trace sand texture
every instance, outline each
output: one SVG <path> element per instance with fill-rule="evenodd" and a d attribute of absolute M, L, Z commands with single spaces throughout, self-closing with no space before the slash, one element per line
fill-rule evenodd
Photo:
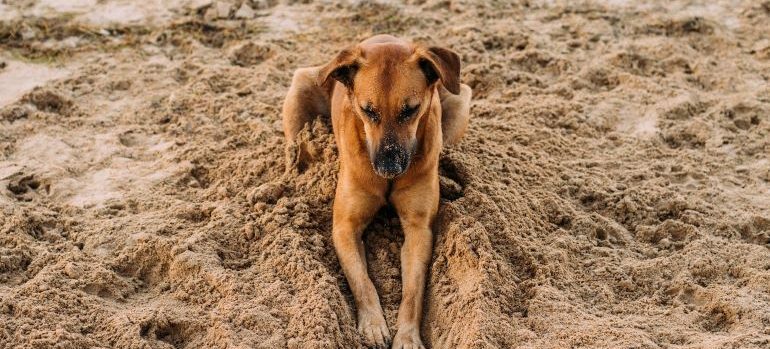
<path fill-rule="evenodd" d="M 329 121 L 318 119 L 300 133 L 298 145 L 287 146 L 280 130 L 280 107 L 295 68 L 324 63 L 343 47 L 376 33 L 389 33 L 455 49 L 463 59 L 462 80 L 474 89 L 471 123 L 463 143 L 443 151 L 440 162 L 442 203 L 436 226 L 422 334 L 428 348 L 770 348 L 770 1 L 459 1 L 429 0 L 362 2 L 253 0 L 228 2 L 207 1 L 27 0 L 0 3 L 0 348 L 364 348 L 356 330 L 354 302 L 331 245 L 331 211 L 338 159 Z M 401 293 L 399 250 L 404 236 L 393 209 L 383 209 L 365 232 L 369 268 L 393 334 Z"/>

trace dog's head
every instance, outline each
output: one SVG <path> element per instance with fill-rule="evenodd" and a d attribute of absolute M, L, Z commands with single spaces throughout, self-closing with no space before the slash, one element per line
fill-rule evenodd
<path fill-rule="evenodd" d="M 398 41 L 372 42 L 366 42 L 344 50 L 322 69 L 319 75 L 319 84 L 323 84 L 331 78 L 346 86 L 352 112 L 363 121 L 368 153 L 375 172 L 385 178 L 395 178 L 406 171 L 419 145 L 417 134 L 420 121 L 429 111 L 436 83 L 441 82 L 447 90 L 455 94 L 459 93 L 460 59 L 453 51 L 439 47 L 425 47 Z"/>

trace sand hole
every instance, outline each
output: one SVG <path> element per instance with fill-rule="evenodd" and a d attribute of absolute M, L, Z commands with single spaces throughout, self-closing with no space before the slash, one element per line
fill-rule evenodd
<path fill-rule="evenodd" d="M 700 323 L 702 327 L 706 330 L 710 332 L 727 332 L 731 324 L 730 318 L 726 312 L 719 307 L 715 307 L 717 308 L 712 309 L 708 314 L 701 316 Z"/>
<path fill-rule="evenodd" d="M 35 106 L 38 110 L 57 113 L 61 114 L 64 113 L 72 107 L 73 103 L 67 98 L 56 92 L 45 89 L 35 89 L 23 97 L 23 100 Z"/>
<path fill-rule="evenodd" d="M 31 201 L 38 190 L 43 190 L 47 194 L 50 190 L 50 184 L 45 183 L 36 178 L 34 175 L 22 175 L 18 179 L 10 181 L 7 186 L 7 188 L 18 201 Z"/>
<path fill-rule="evenodd" d="M 440 194 L 441 198 L 450 201 L 454 201 L 464 196 L 464 191 L 467 181 L 468 176 L 464 168 L 455 161 L 445 157 L 442 157 L 439 162 L 440 186 Z"/>
<path fill-rule="evenodd" d="M 188 340 L 186 335 L 184 334 L 186 326 L 182 323 L 171 321 L 160 321 L 158 322 L 150 322 L 143 324 L 140 328 L 140 335 L 145 338 L 157 340 L 167 343 L 176 348 L 184 348 Z"/>
<path fill-rule="evenodd" d="M 227 269 L 238 271 L 247 269 L 252 266 L 252 261 L 247 258 L 245 258 L 240 254 L 234 251 L 229 251 L 221 249 L 217 251 L 217 255 L 221 261 L 223 267 Z"/>
<path fill-rule="evenodd" d="M 91 284 L 84 286 L 83 291 L 89 294 L 99 297 L 99 298 L 110 299 L 115 300 L 113 299 L 118 298 L 107 288 L 102 285 L 96 284 Z"/>
<path fill-rule="evenodd" d="M 209 171 L 204 167 L 195 165 L 189 172 L 190 181 L 188 181 L 191 186 L 201 188 L 207 188 L 210 184 L 209 175 Z"/>

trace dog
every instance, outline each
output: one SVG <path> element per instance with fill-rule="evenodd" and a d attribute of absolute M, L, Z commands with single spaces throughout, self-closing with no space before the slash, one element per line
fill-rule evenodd
<path fill-rule="evenodd" d="M 389 203 L 396 209 L 404 231 L 404 243 L 401 250 L 402 297 L 398 312 L 396 333 L 392 341 L 392 349 L 424 348 L 420 334 L 420 327 L 427 270 L 432 254 L 432 226 L 439 207 L 439 155 L 443 146 L 458 143 L 467 129 L 470 113 L 471 87 L 460 83 L 461 62 L 458 55 L 449 49 L 419 45 L 390 35 L 377 35 L 345 49 L 326 65 L 296 69 L 283 106 L 283 127 L 286 140 L 293 142 L 298 132 L 315 117 L 331 117 L 333 130 L 339 153 L 339 172 L 333 207 L 333 243 L 341 266 L 354 297 L 357 310 L 358 329 L 367 345 L 383 349 L 392 339 L 374 286 L 368 275 L 362 233 L 379 209 Z"/>

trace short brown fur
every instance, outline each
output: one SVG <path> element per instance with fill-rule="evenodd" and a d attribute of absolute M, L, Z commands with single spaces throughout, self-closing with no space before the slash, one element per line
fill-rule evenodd
<path fill-rule="evenodd" d="M 467 127 L 471 89 L 459 83 L 459 57 L 448 49 L 433 47 L 427 48 L 387 35 L 378 35 L 344 50 L 325 66 L 299 69 L 295 75 L 284 105 L 283 122 L 286 138 L 291 141 L 307 122 L 318 115 L 331 116 L 340 159 L 340 167 L 333 209 L 333 242 L 342 268 L 355 299 L 358 315 L 358 328 L 367 343 L 376 347 L 385 347 L 391 338 L 376 291 L 368 275 L 363 243 L 361 236 L 366 226 L 380 208 L 390 202 L 395 208 L 403 225 L 405 240 L 401 252 L 403 291 L 392 348 L 423 348 L 420 332 L 425 281 L 432 248 L 432 225 L 439 206 L 438 158 L 443 145 L 459 142 Z"/>

